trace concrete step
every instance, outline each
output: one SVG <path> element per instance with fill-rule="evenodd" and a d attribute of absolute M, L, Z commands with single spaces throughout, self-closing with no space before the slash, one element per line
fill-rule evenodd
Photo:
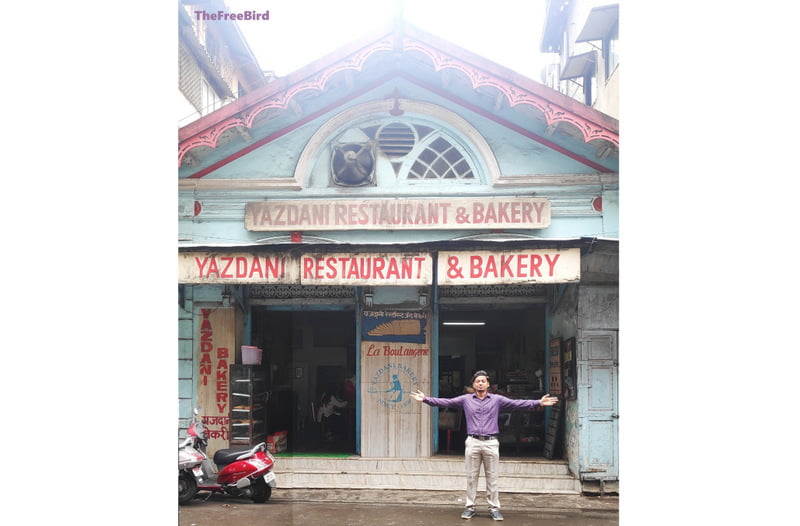
<path fill-rule="evenodd" d="M 463 490 L 465 486 L 464 465 L 463 457 L 440 456 L 427 459 L 363 458 L 356 456 L 338 459 L 294 456 L 278 458 L 274 469 L 279 487 L 290 488 L 394 489 L 441 490 L 454 491 Z M 566 461 L 561 460 L 501 458 L 499 483 L 501 492 L 560 494 L 580 494 L 580 483 L 569 472 Z M 484 479 L 481 475 L 478 491 L 484 491 Z"/>

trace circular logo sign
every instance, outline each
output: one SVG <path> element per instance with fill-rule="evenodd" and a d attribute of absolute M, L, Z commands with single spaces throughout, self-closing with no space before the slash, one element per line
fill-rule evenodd
<path fill-rule="evenodd" d="M 401 409 L 407 407 L 413 400 L 409 394 L 418 389 L 418 380 L 416 372 L 407 365 L 395 363 L 389 363 L 378 369 L 372 377 L 368 392 L 376 396 L 378 405 L 393 410 Z"/>

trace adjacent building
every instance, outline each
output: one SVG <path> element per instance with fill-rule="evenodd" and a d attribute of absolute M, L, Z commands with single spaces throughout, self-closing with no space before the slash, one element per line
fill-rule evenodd
<path fill-rule="evenodd" d="M 615 118 L 619 117 L 619 3 L 605 0 L 547 0 L 546 21 L 541 42 L 541 52 L 556 54 L 556 60 L 544 70 L 542 81 L 549 86 Z"/>
<path fill-rule="evenodd" d="M 228 12 L 224 0 L 182 0 L 179 4 L 179 69 L 178 123 L 182 126 L 214 111 L 249 92 L 264 86 L 272 76 L 263 72 L 256 58 L 235 22 L 218 23 L 203 16 L 207 13 Z"/>

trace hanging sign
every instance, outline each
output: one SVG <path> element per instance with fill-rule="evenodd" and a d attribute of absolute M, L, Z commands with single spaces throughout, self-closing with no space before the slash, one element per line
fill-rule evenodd
<path fill-rule="evenodd" d="M 507 251 L 484 251 L 440 252 L 438 258 L 438 274 L 437 278 L 439 285 L 510 284 L 521 283 L 559 283 L 580 281 L 580 248 L 570 248 L 568 249 L 542 249 Z"/>
<path fill-rule="evenodd" d="M 197 364 L 197 400 L 202 410 L 201 417 L 206 429 L 209 455 L 219 449 L 228 447 L 230 422 L 229 378 L 228 373 L 230 364 L 234 362 L 234 351 L 235 339 L 232 329 L 235 325 L 235 309 L 213 309 L 203 308 L 200 313 L 199 330 L 197 337 L 199 344 L 199 360 Z"/>
<path fill-rule="evenodd" d="M 252 231 L 386 230 L 517 229 L 536 229 L 547 228 L 551 222 L 551 203 L 547 198 L 524 197 L 493 197 L 485 198 L 412 199 L 402 198 L 345 200 L 331 199 L 268 200 L 247 203 L 245 209 L 245 229 Z"/>

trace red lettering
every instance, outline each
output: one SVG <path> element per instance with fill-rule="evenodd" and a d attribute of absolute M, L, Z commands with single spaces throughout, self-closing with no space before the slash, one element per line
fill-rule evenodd
<path fill-rule="evenodd" d="M 280 205 L 276 206 L 277 215 L 275 219 L 275 225 L 285 225 L 286 223 L 282 218 L 284 207 L 283 205 Z"/>
<path fill-rule="evenodd" d="M 219 270 L 217 265 L 216 258 L 210 258 L 209 261 L 209 265 L 208 270 L 205 277 L 208 278 L 212 276 L 213 275 L 217 277 L 219 277 Z"/>
<path fill-rule="evenodd" d="M 549 254 L 545 254 L 545 257 L 548 263 L 550 268 L 549 273 L 550 277 L 554 275 L 554 270 L 556 263 L 560 256 L 560 254 L 555 254 L 551 261 L 551 259 Z"/>
<path fill-rule="evenodd" d="M 510 264 L 516 256 L 513 255 L 502 255 L 501 258 L 501 276 L 514 277 L 514 273 L 511 269 Z"/>
<path fill-rule="evenodd" d="M 474 224 L 483 223 L 483 212 L 484 208 L 481 203 L 473 203 L 473 219 L 472 223 Z"/>
<path fill-rule="evenodd" d="M 217 350 L 217 354 L 218 358 L 228 358 L 229 356 L 229 351 L 227 347 L 219 347 Z"/>
<path fill-rule="evenodd" d="M 472 255 L 474 256 L 470 256 L 470 278 L 477 278 L 481 276 L 482 263 L 483 263 L 482 257 L 477 255 Z"/>
<path fill-rule="evenodd" d="M 542 263 L 542 259 L 540 255 L 536 254 L 531 254 L 530 258 L 531 260 L 531 269 L 530 276 L 536 276 L 540 277 L 542 276 L 541 272 L 539 268 Z"/>
<path fill-rule="evenodd" d="M 202 263 L 200 259 L 201 258 L 195 257 L 195 262 L 198 268 L 198 274 L 201 278 L 203 275 L 203 269 L 208 260 L 208 257 L 204 258 L 203 257 Z"/>
<path fill-rule="evenodd" d="M 334 206 L 335 224 L 339 225 L 343 224 L 347 224 L 347 209 L 346 205 L 336 204 Z"/>
<path fill-rule="evenodd" d="M 223 256 L 221 259 L 226 264 L 223 270 L 222 275 L 221 277 L 226 278 L 231 278 L 235 277 L 230 273 L 230 268 L 233 262 L 234 258 L 230 257 Z"/>
<path fill-rule="evenodd" d="M 326 278 L 332 279 L 336 277 L 337 272 L 335 264 L 336 264 L 336 258 L 331 257 L 326 259 L 326 263 L 329 270 L 325 275 Z"/>
<path fill-rule="evenodd" d="M 383 272 L 385 265 L 385 260 L 378 258 L 374 258 L 374 275 L 375 279 L 385 279 Z"/>
<path fill-rule="evenodd" d="M 400 277 L 396 258 L 389 258 L 389 267 L 387 271 L 387 279 L 393 277 L 399 279 Z"/>
<path fill-rule="evenodd" d="M 537 203 L 533 203 L 533 207 L 535 208 L 537 217 L 537 222 L 542 222 L 542 213 L 546 203 L 544 202 L 541 202 Z"/>
<path fill-rule="evenodd" d="M 315 277 L 313 272 L 315 264 L 315 260 L 311 258 L 304 257 L 302 261 L 303 267 L 303 279 L 310 279 Z"/>
<path fill-rule="evenodd" d="M 252 278 L 257 275 L 258 277 L 265 278 L 264 273 L 261 266 L 260 259 L 257 257 L 253 257 L 248 277 Z"/>
<path fill-rule="evenodd" d="M 271 224 L 272 221 L 268 207 L 262 207 L 262 214 L 259 220 L 256 215 L 256 210 L 253 211 L 253 218 L 255 223 L 262 225 L 267 224 Z"/>

